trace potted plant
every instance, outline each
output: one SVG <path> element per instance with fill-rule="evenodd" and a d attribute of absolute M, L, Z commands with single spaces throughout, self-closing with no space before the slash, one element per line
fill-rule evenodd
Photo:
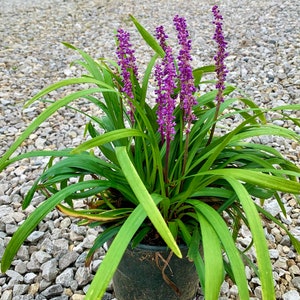
<path fill-rule="evenodd" d="M 155 252 L 160 261 L 155 261 L 164 282 L 175 291 L 173 299 L 192 299 L 179 296 L 178 288 L 166 272 L 177 266 L 184 256 L 192 263 L 206 299 L 217 299 L 226 274 L 238 285 L 240 299 L 249 299 L 248 285 L 244 270 L 247 256 L 235 243 L 242 223 L 248 227 L 252 235 L 252 243 L 256 250 L 257 270 L 261 282 L 263 299 L 275 299 L 271 264 L 261 219 L 267 218 L 286 231 L 296 251 L 300 252 L 300 245 L 283 224 L 263 209 L 258 203 L 274 196 L 285 214 L 280 193 L 300 194 L 300 169 L 272 147 L 255 143 L 251 138 L 266 135 L 273 135 L 299 142 L 299 136 L 291 130 L 277 126 L 268 121 L 267 111 L 259 107 L 235 87 L 225 84 L 227 70 L 224 62 L 227 55 L 226 44 L 222 29 L 222 17 L 217 5 L 212 8 L 216 30 L 214 36 L 218 49 L 214 59 L 216 64 L 192 69 L 190 52 L 191 44 L 185 19 L 177 15 L 174 19 L 180 50 L 177 56 L 169 44 L 164 28 L 158 26 L 154 37 L 131 15 L 131 19 L 146 43 L 152 48 L 154 53 L 143 74 L 139 74 L 129 33 L 120 28 L 116 33 L 118 62 L 104 59 L 94 60 L 86 53 L 69 44 L 64 44 L 79 53 L 84 59 L 76 62 L 88 72 L 78 78 L 66 79 L 47 87 L 27 102 L 26 107 L 58 88 L 79 84 L 94 85 L 86 89 L 81 89 L 52 102 L 23 132 L 0 159 L 0 170 L 22 159 L 37 157 L 49 157 L 49 161 L 41 176 L 37 178 L 23 201 L 23 209 L 28 206 L 35 192 L 40 191 L 45 195 L 45 199 L 15 232 L 6 249 L 1 262 L 2 273 L 7 270 L 22 243 L 49 211 L 56 208 L 64 214 L 81 219 L 80 224 L 104 227 L 88 254 L 88 264 L 94 252 L 106 242 L 111 243 L 108 251 L 96 274 L 86 295 L 86 299 L 101 299 L 125 252 L 144 244 L 167 248 L 167 256 Z M 34 151 L 13 156 L 24 140 L 61 107 L 68 107 L 84 114 L 91 120 L 86 124 L 85 133 L 89 138 L 73 149 Z M 83 98 L 99 107 L 99 115 L 91 115 L 72 106 L 72 101 Z M 287 105 L 270 109 L 282 117 L 299 125 L 299 121 L 289 116 L 288 111 L 300 109 L 300 105 Z M 229 131 L 224 133 L 217 129 L 225 118 L 240 117 L 240 122 Z M 154 77 L 156 102 L 151 104 L 148 93 L 150 82 Z M 87 209 L 75 209 L 73 203 L 79 199 L 86 199 Z M 203 84 L 210 84 L 216 88 L 201 94 L 199 87 Z M 208 72 L 217 75 L 215 80 L 203 80 Z M 172 265 L 171 261 L 177 257 L 179 261 Z M 180 274 L 181 279 L 187 274 Z"/>

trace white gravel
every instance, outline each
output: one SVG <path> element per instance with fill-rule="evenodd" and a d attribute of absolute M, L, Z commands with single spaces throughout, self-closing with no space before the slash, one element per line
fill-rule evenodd
<path fill-rule="evenodd" d="M 125 1 L 117 0 L 1 0 L 0 9 L 0 156 L 16 137 L 44 106 L 40 103 L 22 112 L 22 104 L 42 88 L 60 79 L 76 75 L 76 70 L 68 64 L 78 56 L 60 43 L 65 40 L 86 51 L 94 57 L 115 57 L 114 30 L 121 26 L 132 32 L 132 42 L 139 46 L 137 54 L 139 64 L 144 65 L 149 56 L 149 50 L 140 40 L 127 15 L 132 14 L 148 29 L 152 32 L 157 25 L 163 24 L 168 32 L 173 33 L 172 19 L 177 13 L 187 18 L 193 42 L 193 57 L 195 66 L 212 63 L 215 47 L 212 37 L 213 31 L 211 8 L 215 1 L 207 0 L 182 1 L 178 0 Z M 224 0 L 220 6 L 224 19 L 224 28 L 230 52 L 227 62 L 230 71 L 228 81 L 246 91 L 258 104 L 268 108 L 277 105 L 299 103 L 300 95 L 300 41 L 299 26 L 300 2 L 294 1 L 266 0 L 262 1 L 246 0 Z M 86 250 L 97 234 L 97 230 L 78 227 L 69 219 L 64 219 L 56 212 L 52 212 L 31 237 L 31 241 L 21 248 L 10 270 L 5 274 L 0 274 L 0 300 L 55 299 L 83 299 L 89 283 L 105 252 L 99 252 L 90 270 L 83 267 Z M 0 174 L 0 258 L 10 237 L 29 212 L 38 204 L 41 198 L 37 195 L 29 208 L 24 212 L 19 208 L 24 194 L 44 161 L 36 161 L 32 164 L 17 164 Z M 275 226 L 269 225 L 266 235 L 270 242 L 270 254 L 274 264 L 277 299 L 293 300 L 300 299 L 300 256 L 295 253 L 286 235 Z M 55 117 L 50 119 L 24 143 L 24 149 L 58 148 L 78 144 L 82 136 L 85 120 L 72 112 L 62 109 Z M 300 240 L 300 210 L 295 201 L 285 196 L 285 204 L 289 215 L 284 221 Z M 295 162 L 300 162 L 299 146 L 272 138 L 259 140 L 279 148 Z M 229 282 L 224 282 L 220 299 L 237 299 L 236 287 Z M 261 299 L 259 282 L 252 272 L 246 269 L 254 299 Z M 284 219 L 273 202 L 267 202 L 266 207 L 280 218 Z M 104 299 L 113 299 L 110 286 Z M 278 120 L 276 125 L 289 126 L 286 122 Z M 249 239 L 246 230 L 240 241 Z M 296 111 L 293 116 L 300 118 L 300 112 Z M 300 128 L 296 126 L 294 130 L 300 134 Z M 53 92 L 52 98 L 59 96 Z"/>

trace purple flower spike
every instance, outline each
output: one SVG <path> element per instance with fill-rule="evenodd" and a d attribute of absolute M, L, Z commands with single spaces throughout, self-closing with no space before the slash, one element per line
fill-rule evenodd
<path fill-rule="evenodd" d="M 216 69 L 216 72 L 218 80 L 216 86 L 216 88 L 218 91 L 216 98 L 216 102 L 220 103 L 224 101 L 223 91 L 225 88 L 225 82 L 228 71 L 225 65 L 224 61 L 228 54 L 226 51 L 227 43 L 224 38 L 222 26 L 222 22 L 223 18 L 217 5 L 216 5 L 212 7 L 213 16 L 214 14 L 214 19 L 213 24 L 215 24 L 215 33 L 213 37 L 213 38 L 216 42 L 218 45 L 218 49 L 217 53 L 214 57 Z"/>
<path fill-rule="evenodd" d="M 134 122 L 134 108 L 133 103 L 129 100 L 134 98 L 133 92 L 133 88 L 131 80 L 131 73 L 137 78 L 138 70 L 136 64 L 136 60 L 134 55 L 134 51 L 130 42 L 130 34 L 122 29 L 120 28 L 117 32 L 117 38 L 119 43 L 116 51 L 118 58 L 118 65 L 120 66 L 123 79 L 123 84 L 122 92 L 125 92 L 129 98 L 128 103 L 130 107 L 130 112 L 129 112 L 132 123 Z"/>
<path fill-rule="evenodd" d="M 159 42 L 161 47 L 162 47 L 165 52 L 166 50 L 167 45 L 166 40 L 168 37 L 164 30 L 164 27 L 162 26 L 160 26 L 156 28 L 156 38 L 157 38 Z"/>
<path fill-rule="evenodd" d="M 185 18 L 176 15 L 174 18 L 174 24 L 176 29 L 178 33 L 177 37 L 178 37 L 179 44 L 181 47 L 178 58 L 179 76 L 181 87 L 180 96 L 181 106 L 184 111 L 184 120 L 187 125 L 186 130 L 187 134 L 190 130 L 191 124 L 195 117 L 193 110 L 193 106 L 197 104 L 195 97 L 192 95 L 195 93 L 196 89 L 194 85 L 194 80 L 191 63 L 192 59 L 190 54 L 191 48 L 191 39 L 189 39 L 189 32 L 188 32 Z"/>
<path fill-rule="evenodd" d="M 166 54 L 163 59 L 161 64 L 157 64 L 155 70 L 155 77 L 158 87 L 156 91 L 158 108 L 157 112 L 159 129 L 162 139 L 162 141 L 166 141 L 168 146 L 171 140 L 173 140 L 175 132 L 175 123 L 174 121 L 175 117 L 173 114 L 176 104 L 175 99 L 172 98 L 172 94 L 174 93 L 175 86 L 176 71 L 171 47 L 166 45 L 166 39 L 167 37 L 162 26 L 161 26 L 156 29 L 156 35 L 160 43 Z"/>

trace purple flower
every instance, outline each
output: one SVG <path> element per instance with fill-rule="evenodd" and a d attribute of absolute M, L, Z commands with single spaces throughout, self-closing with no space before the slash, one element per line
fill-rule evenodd
<path fill-rule="evenodd" d="M 191 48 L 191 39 L 189 39 L 189 33 L 187 30 L 186 19 L 177 15 L 174 18 L 174 24 L 177 31 L 178 35 L 177 34 L 179 44 L 181 47 L 178 58 L 179 77 L 180 85 L 181 85 L 180 96 L 181 107 L 184 112 L 184 120 L 186 124 L 186 132 L 190 131 L 191 124 L 195 117 L 193 110 L 193 106 L 197 104 L 195 97 L 192 95 L 195 93 L 196 89 L 194 85 L 194 80 L 191 63 L 192 59 L 190 54 Z"/>
<path fill-rule="evenodd" d="M 133 74 L 137 78 L 138 70 L 136 64 L 136 60 L 134 55 L 134 51 L 130 42 L 130 34 L 122 29 L 120 28 L 117 32 L 118 45 L 116 53 L 118 57 L 118 65 L 120 66 L 123 79 L 123 85 L 122 92 L 126 93 L 128 97 L 128 103 L 130 107 L 130 113 L 129 111 L 131 121 L 134 122 L 134 108 L 133 103 L 129 100 L 134 98 L 131 77 Z"/>
<path fill-rule="evenodd" d="M 216 5 L 212 7 L 213 16 L 214 14 L 214 19 L 213 24 L 215 24 L 215 33 L 213 37 L 213 38 L 216 42 L 218 45 L 218 49 L 217 53 L 214 57 L 216 69 L 217 78 L 218 80 L 216 84 L 216 88 L 218 91 L 216 98 L 216 102 L 220 103 L 224 101 L 223 91 L 225 88 L 225 82 L 228 71 L 225 65 L 224 61 L 228 54 L 226 50 L 227 43 L 224 38 L 222 26 L 222 22 L 223 18 L 217 5 Z"/>
<path fill-rule="evenodd" d="M 173 114 L 176 105 L 175 101 L 172 97 L 175 88 L 176 68 L 175 70 L 174 60 L 171 47 L 166 45 L 166 39 L 167 37 L 162 26 L 161 26 L 156 29 L 156 36 L 160 42 L 160 43 L 166 54 L 163 59 L 161 64 L 157 64 L 155 68 L 155 79 L 157 83 L 158 87 L 156 91 L 158 108 L 157 111 L 157 120 L 159 127 L 159 131 L 162 137 L 162 141 L 166 141 L 168 146 L 170 142 L 174 137 L 175 131 L 175 123 L 174 121 L 175 117 Z"/>
<path fill-rule="evenodd" d="M 160 26 L 156 28 L 156 38 L 157 38 L 159 42 L 161 47 L 162 47 L 165 52 L 166 50 L 167 45 L 166 40 L 168 37 L 164 30 L 164 27 L 162 26 Z"/>

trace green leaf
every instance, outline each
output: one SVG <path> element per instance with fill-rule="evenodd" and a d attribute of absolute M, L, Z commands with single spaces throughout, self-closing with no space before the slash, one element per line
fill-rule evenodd
<path fill-rule="evenodd" d="M 161 46 L 158 43 L 154 37 L 140 24 L 134 16 L 130 15 L 130 17 L 136 27 L 143 38 L 152 49 L 162 57 L 166 56 L 165 55 L 165 53 Z"/>
<path fill-rule="evenodd" d="M 125 129 L 120 129 L 105 133 L 81 144 L 72 151 L 72 153 L 79 153 L 98 146 L 111 142 L 115 140 L 119 140 L 120 139 L 134 136 L 147 137 L 144 133 L 139 130 L 135 129 L 123 128 Z"/>
<path fill-rule="evenodd" d="M 205 218 L 201 213 L 197 213 L 198 218 L 201 225 L 201 229 L 203 249 L 205 265 L 205 287 L 204 294 L 206 300 L 217 300 L 218 298 L 221 285 L 224 279 L 224 270 L 223 263 L 221 246 L 219 238 L 215 231 L 213 227 Z"/>
<path fill-rule="evenodd" d="M 179 225 L 182 232 L 186 231 L 184 235 L 186 236 L 185 238 L 186 244 L 187 244 L 189 248 L 188 253 L 188 257 L 194 262 L 198 276 L 200 284 L 203 290 L 205 290 L 205 265 L 203 260 L 200 254 L 201 248 L 201 237 L 198 228 L 195 228 L 191 237 L 190 234 L 185 227 L 185 224 L 179 219 L 175 219 L 175 220 Z"/>
<path fill-rule="evenodd" d="M 141 204 L 139 204 L 127 219 L 120 229 L 117 235 L 110 246 L 108 251 L 106 254 L 104 259 L 100 265 L 86 295 L 85 300 L 100 300 L 105 292 L 107 287 L 110 282 L 125 251 L 131 240 L 140 227 L 147 216 L 146 212 Z M 153 195 L 152 198 L 155 204 L 153 205 L 157 205 L 162 199 L 161 197 Z"/>
<path fill-rule="evenodd" d="M 199 175 L 209 175 L 207 174 L 216 175 L 221 175 L 225 178 L 229 176 L 236 179 L 255 185 L 265 188 L 272 189 L 272 190 L 295 194 L 299 194 L 300 188 L 300 183 L 295 181 L 290 180 L 272 175 L 261 173 L 262 170 L 266 171 L 265 169 L 259 170 L 247 170 L 232 168 L 225 169 L 221 169 L 211 170 L 199 173 Z M 276 172 L 284 174 L 284 173 L 297 175 L 297 173 L 289 171 L 281 170 L 267 170 L 271 172 Z"/>
<path fill-rule="evenodd" d="M 180 250 L 175 240 L 160 212 L 154 202 L 151 196 L 144 185 L 134 167 L 127 153 L 126 147 L 116 147 L 116 154 L 120 164 L 120 166 L 126 178 L 134 193 L 142 205 L 152 223 L 162 238 L 170 248 L 178 257 L 182 257 Z"/>
<path fill-rule="evenodd" d="M 269 252 L 261 220 L 257 211 L 256 207 L 246 189 L 240 182 L 233 178 L 227 176 L 225 179 L 229 182 L 235 191 L 240 201 L 248 221 L 256 250 L 257 262 L 259 270 L 259 276 L 261 281 L 262 291 L 262 298 L 269 300 L 275 299 L 275 292 L 273 284 L 273 278 L 272 267 L 269 255 Z"/>
<path fill-rule="evenodd" d="M 195 209 L 199 213 L 203 215 L 210 224 L 217 234 L 221 242 L 229 260 L 231 265 L 234 276 L 235 281 L 238 287 L 240 300 L 249 300 L 248 283 L 244 269 L 244 265 L 238 250 L 233 240 L 229 229 L 227 225 L 223 219 L 212 207 L 205 203 L 197 200 L 187 200 L 187 203 L 190 203 Z"/>

